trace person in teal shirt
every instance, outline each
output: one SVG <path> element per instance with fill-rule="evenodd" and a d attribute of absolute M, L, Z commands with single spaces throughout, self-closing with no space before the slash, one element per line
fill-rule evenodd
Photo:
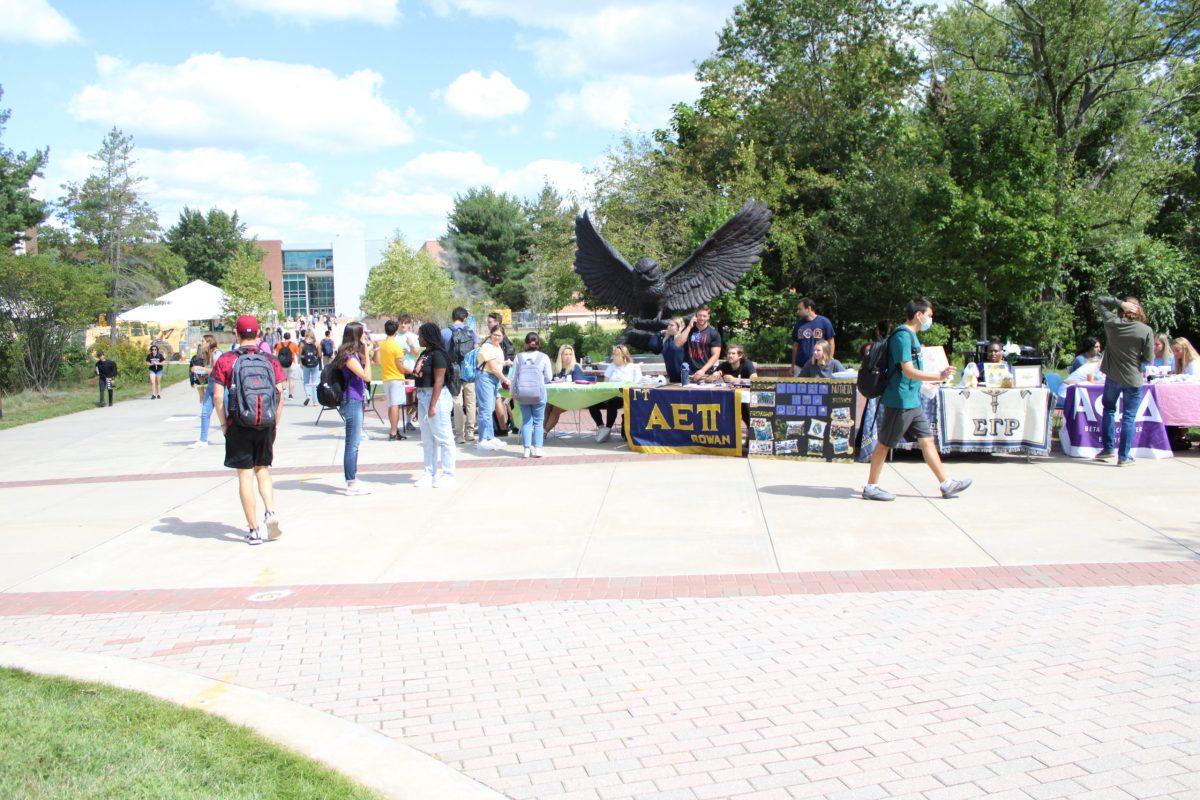
<path fill-rule="evenodd" d="M 906 322 L 895 329 L 888 341 L 889 382 L 880 399 L 882 413 L 878 429 L 878 441 L 872 456 L 868 482 L 862 492 L 863 499 L 892 502 L 896 496 L 882 488 L 878 482 L 891 449 L 906 441 L 917 440 L 927 465 L 938 479 L 943 498 L 953 498 L 972 484 L 970 479 L 952 480 L 946 474 L 935 444 L 931 427 L 921 407 L 920 392 L 922 382 L 938 382 L 951 379 L 955 368 L 947 366 L 942 372 L 927 372 L 923 369 L 919 332 L 929 330 L 933 321 L 933 306 L 927 299 L 919 298 L 908 302 L 906 309 Z"/>

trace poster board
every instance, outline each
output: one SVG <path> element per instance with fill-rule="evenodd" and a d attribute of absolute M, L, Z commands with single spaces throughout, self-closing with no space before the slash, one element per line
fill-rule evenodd
<path fill-rule="evenodd" d="M 781 378 L 753 380 L 751 386 L 749 456 L 756 457 L 802 458 L 818 460 L 853 459 L 856 410 L 856 383 L 852 380 Z"/>
<path fill-rule="evenodd" d="M 941 373 L 949 366 L 949 361 L 943 346 L 923 346 L 921 353 L 922 367 L 925 371 Z"/>

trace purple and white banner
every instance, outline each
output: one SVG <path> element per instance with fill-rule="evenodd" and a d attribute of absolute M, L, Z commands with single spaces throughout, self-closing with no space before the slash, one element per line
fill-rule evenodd
<path fill-rule="evenodd" d="M 1102 450 L 1103 385 L 1073 384 L 1067 387 L 1064 406 L 1064 422 L 1060 434 L 1063 451 L 1069 456 L 1084 458 L 1094 456 Z M 1144 388 L 1136 419 L 1132 455 L 1137 458 L 1156 459 L 1169 458 L 1173 455 L 1158 405 L 1153 385 Z M 1116 435 L 1119 442 L 1120 432 L 1121 403 L 1118 403 L 1116 415 Z"/>

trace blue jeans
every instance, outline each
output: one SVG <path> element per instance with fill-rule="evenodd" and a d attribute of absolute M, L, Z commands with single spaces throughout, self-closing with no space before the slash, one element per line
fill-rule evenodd
<path fill-rule="evenodd" d="M 316 391 L 320 381 L 321 366 L 314 367 L 302 367 L 304 389 L 307 397 L 313 404 L 317 404 Z"/>
<path fill-rule="evenodd" d="M 482 372 L 477 373 L 475 384 L 476 388 L 476 397 L 478 441 L 483 442 L 495 438 L 494 423 L 495 406 L 499 387 L 499 380 L 489 372 Z"/>
<path fill-rule="evenodd" d="M 428 415 L 432 394 L 432 388 L 419 388 L 416 393 L 425 473 L 431 478 L 435 477 L 438 459 L 440 453 L 443 476 L 453 477 L 455 472 L 455 460 L 456 452 L 451 420 L 454 402 L 448 390 L 443 387 L 435 407 L 436 413 L 431 421 Z"/>
<path fill-rule="evenodd" d="M 350 483 L 356 479 L 358 454 L 362 431 L 363 419 L 363 401 L 345 396 L 339 407 L 339 413 L 345 421 L 345 442 L 343 463 L 345 480 Z"/>
<path fill-rule="evenodd" d="M 1113 452 L 1116 432 L 1115 412 L 1118 401 L 1122 403 L 1121 428 L 1118 456 L 1120 460 L 1129 458 L 1135 432 L 1135 422 L 1141 399 L 1142 387 L 1132 387 L 1121 384 L 1107 376 L 1103 392 L 1102 443 L 1103 451 Z"/>
<path fill-rule="evenodd" d="M 201 400 L 200 419 L 200 432 L 199 441 L 208 442 L 209 433 L 212 413 L 214 409 L 214 385 L 211 379 L 206 386 Z"/>
<path fill-rule="evenodd" d="M 522 421 L 520 429 L 523 447 L 533 447 L 542 448 L 544 440 L 544 420 L 547 404 L 546 400 L 536 404 L 529 404 L 521 403 L 520 407 L 522 415 Z"/>

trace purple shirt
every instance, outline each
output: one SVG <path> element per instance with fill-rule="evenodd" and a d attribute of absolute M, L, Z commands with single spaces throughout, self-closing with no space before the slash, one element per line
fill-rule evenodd
<path fill-rule="evenodd" d="M 366 396 L 366 385 L 364 380 L 354 373 L 347 367 L 343 366 L 342 370 L 344 383 L 345 387 L 344 398 L 354 401 L 363 402 Z M 361 365 L 361 359 L 356 355 L 350 356 Z"/>

